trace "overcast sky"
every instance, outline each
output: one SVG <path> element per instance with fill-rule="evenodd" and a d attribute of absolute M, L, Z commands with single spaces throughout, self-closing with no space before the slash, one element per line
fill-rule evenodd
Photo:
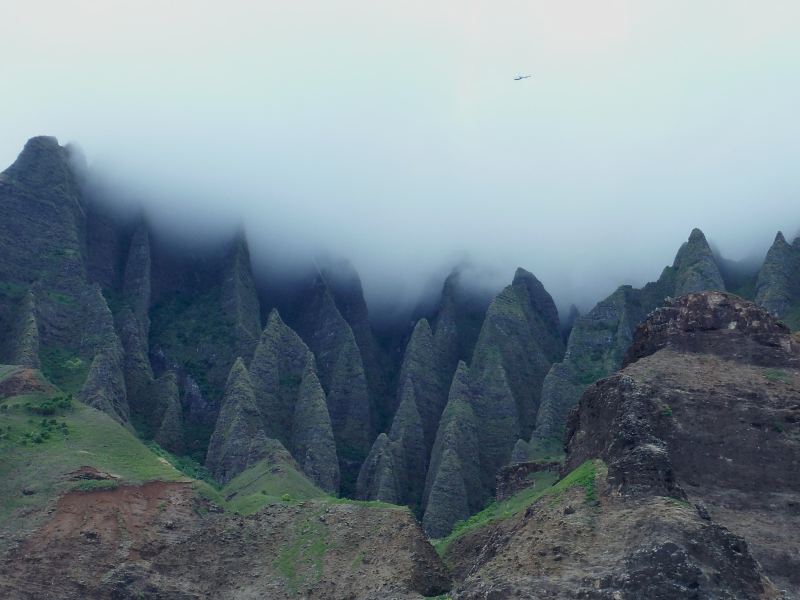
<path fill-rule="evenodd" d="M 324 249 L 350 258 L 362 275 L 369 298 L 375 303 L 406 298 L 445 266 L 468 257 L 500 282 L 509 281 L 517 264 L 535 272 L 561 304 L 576 300 L 591 304 L 623 282 L 638 285 L 657 276 L 696 225 L 731 259 L 766 250 L 778 228 L 793 236 L 800 225 L 800 3 L 795 0 L 459 1 L 231 1 L 0 0 L 0 164 L 10 164 L 28 137 L 45 133 L 79 145 L 96 171 L 148 205 L 155 216 L 201 237 L 209 226 L 244 220 L 257 264 L 291 264 L 295 258 Z M 532 74 L 531 79 L 513 81 L 517 73 Z"/>

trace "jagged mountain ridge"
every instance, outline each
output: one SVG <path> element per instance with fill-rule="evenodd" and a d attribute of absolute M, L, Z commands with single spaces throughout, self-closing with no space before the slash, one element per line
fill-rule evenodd
<path fill-rule="evenodd" d="M 467 459 L 443 441 L 435 451 L 436 439 L 462 426 L 439 420 L 452 394 L 460 359 L 469 373 L 466 397 L 479 426 L 479 452 L 470 458 L 481 465 L 466 515 L 480 507 L 492 495 L 495 470 L 523 452 L 521 444 L 558 437 L 568 412 L 586 385 L 618 368 L 637 324 L 667 296 L 703 289 L 725 289 L 725 281 L 703 234 L 696 229 L 658 281 L 639 290 L 625 286 L 574 323 L 565 352 L 555 304 L 533 275 L 519 270 L 511 285 L 486 304 L 459 290 L 458 271 L 446 279 L 436 312 L 407 331 L 409 341 L 401 357 L 390 357 L 375 336 L 357 276 L 352 270 L 321 267 L 291 301 L 285 320 L 311 351 L 333 433 L 342 494 L 409 503 L 423 516 L 441 464 L 447 467 L 441 481 L 452 479 L 453 465 Z M 59 384 L 171 450 L 192 454 L 203 462 L 225 400 L 226 383 L 238 357 L 249 371 L 262 331 L 261 315 L 269 314 L 253 276 L 246 239 L 240 234 L 218 247 L 199 254 L 180 252 L 153 232 L 145 219 L 121 221 L 84 196 L 68 153 L 51 138 L 34 138 L 0 181 L 5 213 L 24 216 L 21 228 L 7 219 L 2 239 L 13 251 L 3 263 L 2 328 L 9 333 L 2 347 L 5 362 L 41 366 Z M 759 299 L 772 310 L 789 314 L 796 295 L 793 265 L 771 250 L 759 279 Z M 380 477 L 363 477 L 390 492 L 376 492 L 370 484 L 357 485 L 362 464 L 373 451 L 384 458 L 367 462 L 380 466 Z M 408 440 L 418 414 L 425 446 L 424 458 Z M 297 454 L 286 424 L 282 433 L 263 432 Z M 307 413 L 320 417 L 310 426 L 313 432 L 324 415 L 317 401 L 309 401 Z M 332 474 L 315 480 L 329 490 L 339 478 Z M 790 300 L 777 304 L 768 300 L 777 296 Z M 304 397 L 320 399 L 319 390 Z"/>

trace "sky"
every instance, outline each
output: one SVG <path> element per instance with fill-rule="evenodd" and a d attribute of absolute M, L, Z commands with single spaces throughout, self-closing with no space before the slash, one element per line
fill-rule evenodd
<path fill-rule="evenodd" d="M 469 262 L 488 285 L 503 286 L 519 265 L 537 274 L 562 307 L 575 301 L 585 309 L 623 283 L 638 285 L 656 278 L 694 227 L 700 227 L 725 256 L 735 259 L 764 253 L 779 228 L 789 236 L 798 233 L 800 180 L 800 2 L 776 0 L 435 1 L 352 1 L 348 0 L 238 1 L 0 0 L 0 165 L 11 164 L 27 138 L 44 133 L 80 147 L 93 171 L 119 203 L 143 202 L 153 219 L 194 240 L 243 222 L 257 269 L 288 269 L 321 251 L 348 258 L 360 273 L 372 306 L 410 302 L 431 281 L 459 262 Z"/>

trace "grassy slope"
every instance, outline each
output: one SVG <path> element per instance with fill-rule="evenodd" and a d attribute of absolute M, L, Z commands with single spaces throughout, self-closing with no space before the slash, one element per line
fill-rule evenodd
<path fill-rule="evenodd" d="M 558 498 L 567 490 L 574 487 L 584 487 L 586 502 L 596 502 L 595 483 L 596 474 L 604 472 L 604 465 L 600 460 L 586 462 L 574 470 L 558 482 L 556 475 L 548 472 L 537 474 L 534 485 L 501 502 L 494 502 L 468 519 L 457 523 L 452 532 L 446 537 L 432 542 L 440 556 L 444 556 L 452 542 L 464 535 L 501 520 L 510 518 L 520 513 L 539 500 L 544 497 Z"/>
<path fill-rule="evenodd" d="M 33 524 L 25 517 L 35 514 L 61 493 L 70 489 L 83 489 L 87 484 L 71 480 L 65 475 L 83 466 L 89 466 L 120 477 L 120 483 L 138 483 L 150 480 L 180 481 L 188 479 L 167 462 L 150 451 L 129 431 L 100 411 L 74 401 L 72 409 L 58 411 L 55 415 L 43 417 L 30 413 L 28 407 L 38 405 L 50 396 L 44 394 L 29 394 L 9 398 L 0 403 L 0 470 L 0 529 L 8 533 Z M 37 444 L 32 438 L 41 440 Z M 10 541 L 8 534 L 4 540 Z"/>

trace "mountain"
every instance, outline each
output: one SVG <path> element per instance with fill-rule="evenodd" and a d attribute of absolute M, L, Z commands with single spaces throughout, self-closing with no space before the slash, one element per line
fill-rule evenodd
<path fill-rule="evenodd" d="M 518 598 L 760 598 L 795 597 L 800 591 L 794 533 L 799 525 L 797 507 L 800 484 L 794 465 L 800 457 L 797 398 L 800 348 L 788 329 L 752 303 L 722 292 L 703 292 L 668 301 L 638 328 L 623 370 L 588 387 L 568 423 L 566 457 L 560 482 L 533 495 L 511 516 L 460 530 L 441 550 L 457 581 L 453 596 L 461 598 L 513 597 Z"/>
<path fill-rule="evenodd" d="M 657 280 L 639 289 L 624 285 L 583 315 L 574 310 L 561 320 L 554 300 L 534 274 L 519 267 L 506 287 L 489 291 L 468 267 L 455 268 L 441 283 L 439 294 L 402 317 L 371 316 L 358 274 L 347 261 L 319 257 L 282 282 L 254 269 L 244 230 L 232 229 L 202 243 L 178 238 L 135 206 L 120 207 L 91 184 L 77 153 L 50 137 L 32 138 L 0 179 L 0 542 L 0 596 L 14 598 L 238 597 L 421 598 L 453 591 L 453 597 L 656 598 L 787 598 L 797 595 L 798 461 L 798 338 L 791 334 L 800 304 L 800 245 L 778 234 L 763 263 L 729 261 L 713 252 L 702 231 L 695 229 Z"/>
<path fill-rule="evenodd" d="M 756 302 L 784 321 L 794 329 L 800 328 L 800 238 L 796 238 L 792 244 L 787 243 L 782 233 L 778 232 L 759 272 L 756 284 Z"/>
<path fill-rule="evenodd" d="M 685 243 L 680 248 L 671 267 L 666 267 L 657 281 L 647 284 L 641 290 L 623 285 L 607 298 L 599 302 L 591 311 L 575 320 L 568 339 L 564 360 L 553 365 L 544 380 L 541 395 L 542 399 L 531 441 L 533 454 L 553 446 L 552 439 L 558 445 L 570 409 L 576 405 L 585 387 L 620 368 L 625 354 L 632 341 L 635 329 L 651 311 L 662 304 L 665 298 L 703 290 L 725 290 L 725 284 L 715 259 L 703 233 L 698 229 L 694 229 Z"/>

